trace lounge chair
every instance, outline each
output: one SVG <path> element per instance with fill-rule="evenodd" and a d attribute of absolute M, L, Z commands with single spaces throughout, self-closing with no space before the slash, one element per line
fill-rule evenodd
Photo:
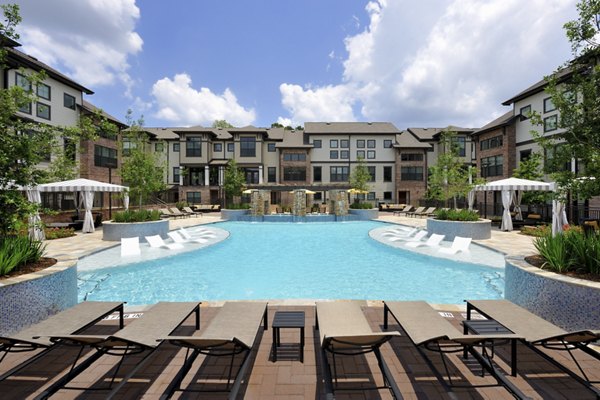
<path fill-rule="evenodd" d="M 491 357 L 485 345 L 501 343 L 507 339 L 512 343 L 513 355 L 516 348 L 516 341 L 523 337 L 513 334 L 466 335 L 443 317 L 427 303 L 423 301 L 414 301 L 392 302 L 384 301 L 384 329 L 388 329 L 388 313 L 390 313 L 416 347 L 438 379 L 445 387 L 460 387 L 453 382 L 443 353 L 451 353 L 467 351 L 475 357 L 482 367 L 494 377 L 499 385 L 501 385 L 517 398 L 527 398 L 505 375 L 492 364 Z M 439 353 L 445 370 L 448 382 L 435 366 L 428 356 L 425 350 Z M 477 352 L 473 347 L 481 344 L 481 353 Z M 516 371 L 513 367 L 512 374 L 516 376 Z M 470 385 L 467 387 L 478 387 Z"/>
<path fill-rule="evenodd" d="M 186 238 L 177 231 L 172 231 L 167 233 L 167 234 L 173 241 L 173 242 L 182 244 L 188 242 L 203 243 L 207 243 L 209 239 L 199 238 Z"/>
<path fill-rule="evenodd" d="M 421 212 L 415 212 L 413 216 L 416 217 L 421 217 L 425 216 L 425 217 L 433 215 L 435 213 L 436 207 L 430 207 L 425 210 Z"/>
<path fill-rule="evenodd" d="M 468 252 L 470 244 L 472 240 L 471 238 L 468 238 L 457 236 L 456 235 L 450 248 L 440 248 L 439 251 L 440 253 L 449 254 L 455 254 L 459 252 Z"/>
<path fill-rule="evenodd" d="M 408 247 L 412 247 L 414 248 L 423 246 L 424 247 L 428 247 L 437 248 L 443 240 L 445 236 L 446 235 L 432 234 L 428 239 L 427 241 L 423 242 L 407 242 L 406 245 Z"/>
<path fill-rule="evenodd" d="M 206 229 L 201 229 L 196 232 L 194 232 L 199 234 L 199 236 L 195 237 L 188 231 L 182 227 L 177 231 L 185 238 L 185 239 L 190 240 L 197 238 L 212 238 L 216 237 L 213 231 Z"/>
<path fill-rule="evenodd" d="M 74 362 L 70 370 L 36 398 L 44 399 L 61 389 L 69 389 L 66 385 L 89 367 L 97 360 L 105 354 L 110 355 L 120 356 L 121 360 L 116 367 L 108 388 L 93 388 L 93 390 L 105 389 L 112 390 L 108 397 L 112 397 L 143 365 L 156 348 L 163 342 L 162 338 L 166 337 L 194 313 L 196 314 L 196 329 L 200 328 L 200 302 L 159 302 L 139 318 L 134 320 L 122 329 L 111 335 L 52 335 L 50 340 L 54 342 L 80 346 L 83 349 L 89 346 L 97 351 L 78 364 L 79 356 Z M 125 357 L 132 354 L 139 354 L 143 352 L 147 353 L 118 384 L 113 388 L 116 376 Z M 74 389 L 85 390 L 79 387 Z"/>
<path fill-rule="evenodd" d="M 121 256 L 127 256 L 140 255 L 141 253 L 139 242 L 139 237 L 133 237 L 129 238 L 121 238 Z"/>
<path fill-rule="evenodd" d="M 177 218 L 178 216 L 172 213 L 169 209 L 165 208 L 164 208 L 159 209 L 159 210 L 161 214 L 161 218 L 169 218 L 174 217 L 172 218 Z"/>
<path fill-rule="evenodd" d="M 202 217 L 203 215 L 204 214 L 200 211 L 195 211 L 188 206 L 184 206 L 186 207 L 182 207 L 184 212 L 185 212 L 191 215 L 198 216 Z"/>
<path fill-rule="evenodd" d="M 51 341 L 48 335 L 64 335 L 77 333 L 96 323 L 108 315 L 118 311 L 120 315 L 120 328 L 123 328 L 123 302 L 103 302 L 85 301 L 49 317 L 42 321 L 11 335 L 0 336 L 0 351 L 5 353 L 0 359 L 0 363 L 7 354 L 12 352 L 17 353 L 41 349 L 45 350 L 21 364 L 0 376 L 1 381 L 29 365 L 47 353 L 55 343 Z"/>
<path fill-rule="evenodd" d="M 158 235 L 154 235 L 152 236 L 145 236 L 145 238 L 149 245 L 154 248 L 167 248 L 172 250 L 175 249 L 179 249 L 184 247 L 181 243 L 165 243 L 163 239 Z"/>
<path fill-rule="evenodd" d="M 323 375 L 325 379 L 326 390 L 328 398 L 332 398 L 335 390 L 351 390 L 355 388 L 339 388 L 335 360 L 336 355 L 359 355 L 374 352 L 383 376 L 383 388 L 388 388 L 395 399 L 402 399 L 400 392 L 389 370 L 380 353 L 380 347 L 394 336 L 399 336 L 399 332 L 373 332 L 358 302 L 338 302 L 316 302 L 316 328 L 319 332 L 319 338 L 321 347 Z M 332 355 L 333 372 L 335 381 L 333 384 L 327 353 Z"/>
<path fill-rule="evenodd" d="M 417 209 L 411 212 L 407 212 L 406 215 L 407 216 L 414 216 L 416 214 L 420 213 L 424 211 L 426 207 L 418 207 Z"/>
<path fill-rule="evenodd" d="M 422 240 L 426 235 L 427 237 L 427 231 L 423 230 L 419 230 L 414 236 L 410 237 L 400 236 L 392 237 L 387 240 L 392 241 L 401 241 L 414 242 L 418 242 Z"/>
<path fill-rule="evenodd" d="M 186 360 L 174 379 L 165 391 L 161 398 L 168 399 L 177 391 L 193 391 L 189 389 L 181 389 L 181 383 L 199 354 L 218 357 L 229 356 L 231 361 L 225 392 L 230 391 L 229 398 L 235 399 L 243 378 L 250 363 L 250 352 L 257 347 L 261 322 L 265 331 L 268 325 L 267 302 L 226 302 L 216 315 L 209 323 L 205 330 L 198 336 L 167 336 L 163 339 L 175 345 L 187 348 Z M 234 361 L 234 356 L 243 353 L 243 360 L 239 369 L 233 380 L 233 386 L 231 373 Z"/>
<path fill-rule="evenodd" d="M 400 215 L 408 213 L 414 207 L 411 205 L 406 205 L 402 210 L 398 211 L 393 211 L 393 215 L 396 216 L 396 215 L 400 216 Z"/>
<path fill-rule="evenodd" d="M 399 227 L 401 228 L 396 228 L 387 230 L 382 233 L 382 236 L 411 236 L 415 234 L 419 231 L 419 227 Z"/>
<path fill-rule="evenodd" d="M 600 353 L 589 346 L 600 339 L 600 330 L 587 330 L 567 331 L 507 300 L 467 300 L 467 320 L 471 320 L 472 311 L 475 310 L 489 320 L 492 320 L 518 335 L 522 336 L 522 342 L 544 358 L 596 393 L 596 397 L 600 397 L 600 390 L 593 383 L 587 375 L 571 350 L 579 349 L 600 361 Z M 559 351 L 567 351 L 583 377 L 577 374 L 540 349 L 541 347 Z"/>
<path fill-rule="evenodd" d="M 192 212 L 191 214 L 187 212 L 183 212 L 176 207 L 175 207 L 168 208 L 174 216 L 183 217 L 181 218 L 189 217 L 194 213 Z"/>

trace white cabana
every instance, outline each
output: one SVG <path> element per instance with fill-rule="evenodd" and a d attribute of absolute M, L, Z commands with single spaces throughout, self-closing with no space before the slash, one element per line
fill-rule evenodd
<path fill-rule="evenodd" d="M 495 181 L 482 185 L 475 186 L 472 191 L 502 191 L 503 212 L 501 230 L 512 231 L 512 220 L 510 214 L 510 207 L 513 198 L 518 200 L 514 202 L 518 213 L 520 213 L 520 197 L 514 194 L 515 191 L 555 191 L 555 184 L 546 182 L 528 180 L 517 178 L 509 178 L 501 180 Z M 566 216 L 564 212 L 559 211 L 561 218 L 553 218 L 553 232 L 559 228 L 558 232 L 562 231 L 562 226 L 566 221 Z M 557 225 L 561 221 L 560 227 L 555 228 L 555 221 Z M 564 210 L 564 204 L 561 209 Z M 555 203 L 553 201 L 553 208 Z M 555 211 L 553 209 L 553 216 Z M 565 217 L 563 222 L 563 217 Z"/>
<path fill-rule="evenodd" d="M 38 240 L 40 241 L 45 239 L 45 235 L 43 230 L 41 227 L 41 219 L 37 210 L 29 218 L 29 237 L 34 240 Z M 35 188 L 28 188 L 24 191 L 26 191 L 27 197 L 29 202 L 39 205 L 41 204 L 41 196 L 39 191 Z"/>
<path fill-rule="evenodd" d="M 84 221 L 82 231 L 87 233 L 94 232 L 94 227 L 91 209 L 92 209 L 95 192 L 122 192 L 124 195 L 124 204 L 128 204 L 128 187 L 119 185 L 102 182 L 86 179 L 75 179 L 66 181 L 38 185 L 36 189 L 40 192 L 83 192 L 83 199 L 85 211 Z"/>

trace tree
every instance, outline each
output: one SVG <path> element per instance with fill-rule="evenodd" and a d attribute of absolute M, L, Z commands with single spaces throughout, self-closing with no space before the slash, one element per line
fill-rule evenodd
<path fill-rule="evenodd" d="M 133 122 L 130 109 L 125 119 L 130 127 L 123 135 L 121 143 L 121 147 L 124 158 L 121 168 L 121 177 L 124 183 L 129 186 L 131 197 L 139 199 L 139 206 L 141 207 L 144 200 L 148 199 L 149 195 L 165 190 L 166 186 L 164 180 L 165 166 L 158 154 L 148 151 L 148 138 L 143 129 L 143 118 Z"/>
<path fill-rule="evenodd" d="M 581 0 L 577 5 L 579 16 L 577 20 L 570 21 L 564 25 L 567 37 L 571 44 L 573 60 L 559 68 L 552 76 L 546 78 L 548 83 L 546 89 L 559 113 L 558 127 L 564 130 L 560 133 L 551 136 L 537 133 L 538 143 L 553 157 L 546 167 L 562 191 L 559 195 L 565 199 L 568 190 L 570 190 L 584 200 L 600 193 L 600 70 L 598 40 L 600 33 L 600 0 Z M 570 165 L 572 159 L 578 159 L 579 171 L 573 171 L 565 166 Z M 543 121 L 538 113 L 533 121 L 542 126 Z M 591 179 L 576 179 L 582 174 Z"/>
<path fill-rule="evenodd" d="M 541 167 L 542 159 L 541 153 L 534 152 L 526 160 L 521 160 L 517 168 L 513 172 L 513 177 L 524 179 L 540 181 L 543 177 L 543 172 Z M 544 204 L 548 200 L 549 192 L 533 191 L 527 191 L 523 193 L 521 202 L 525 204 Z"/>
<path fill-rule="evenodd" d="M 352 189 L 353 189 L 358 193 L 364 194 L 370 192 L 370 187 L 368 183 L 372 178 L 367 167 L 366 163 L 363 158 L 359 158 L 358 163 L 354 169 L 353 169 L 349 178 L 349 182 Z"/>
<path fill-rule="evenodd" d="M 228 162 L 224 172 L 224 178 L 223 187 L 225 192 L 226 198 L 226 205 L 233 200 L 233 196 L 240 196 L 245 187 L 246 181 L 245 176 L 242 170 L 238 167 L 236 162 L 234 159 L 230 159 Z"/>
<path fill-rule="evenodd" d="M 455 141 L 456 132 L 448 128 L 440 134 L 440 146 L 442 150 L 438 156 L 436 164 L 430 168 L 430 173 L 426 198 L 443 201 L 447 201 L 452 198 L 454 201 L 454 207 L 457 206 L 456 202 L 458 197 L 465 197 L 475 184 L 474 179 L 474 170 L 466 166 L 458 154 L 458 147 Z"/>
<path fill-rule="evenodd" d="M 212 125 L 212 128 L 234 128 L 234 126 L 229 123 L 225 120 L 215 120 Z"/>

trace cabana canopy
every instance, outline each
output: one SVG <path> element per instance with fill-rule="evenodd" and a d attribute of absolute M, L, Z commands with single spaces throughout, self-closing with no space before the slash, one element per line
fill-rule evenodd
<path fill-rule="evenodd" d="M 506 179 L 491 182 L 481 185 L 476 185 L 471 191 L 502 191 L 502 201 L 504 208 L 502 220 L 501 230 L 512 231 L 512 220 L 510 214 L 510 206 L 513 200 L 515 191 L 555 191 L 555 183 L 529 180 L 511 177 Z M 553 225 L 552 230 L 553 234 L 561 232 L 563 223 L 567 223 L 564 211 L 564 206 L 560 207 L 558 202 L 553 202 Z M 520 214 L 520 204 L 515 204 L 515 208 L 517 208 Z M 472 209 L 472 202 L 468 206 Z"/>
<path fill-rule="evenodd" d="M 94 228 L 93 219 L 91 211 L 95 192 L 123 192 L 125 197 L 124 204 L 128 204 L 128 195 L 129 187 L 86 179 L 75 179 L 64 181 L 38 185 L 36 189 L 40 192 L 83 192 L 83 196 L 85 211 L 84 221 L 82 231 L 87 233 L 94 232 Z"/>

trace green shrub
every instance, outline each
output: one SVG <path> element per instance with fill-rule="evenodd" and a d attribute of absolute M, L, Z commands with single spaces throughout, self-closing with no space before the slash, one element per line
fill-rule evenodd
<path fill-rule="evenodd" d="M 140 222 L 155 221 L 160 220 L 161 211 L 155 210 L 142 210 L 131 211 L 133 210 L 127 210 L 120 212 L 115 213 L 113 217 L 114 222 L 123 223 Z"/>
<path fill-rule="evenodd" d="M 521 233 L 525 235 L 539 237 L 546 236 L 551 234 L 551 227 L 548 225 L 541 225 L 537 226 L 523 226 L 521 229 Z"/>
<path fill-rule="evenodd" d="M 479 216 L 477 212 L 472 210 L 464 209 L 458 209 L 460 210 L 452 209 L 440 209 L 435 212 L 436 218 L 440 220 L 457 221 L 479 221 Z"/>
<path fill-rule="evenodd" d="M 534 240 L 534 245 L 538 252 L 545 260 L 542 268 L 548 267 L 552 271 L 561 273 L 569 270 L 573 261 L 572 257 L 569 252 L 569 247 L 566 235 L 555 235 L 557 236 L 548 235 L 546 236 L 540 237 Z"/>
<path fill-rule="evenodd" d="M 45 232 L 46 241 L 47 240 L 51 240 L 69 237 L 75 236 L 75 232 L 73 228 L 45 228 L 44 232 Z"/>
<path fill-rule="evenodd" d="M 577 271 L 579 273 L 588 273 L 600 275 L 600 237 L 597 235 L 587 235 L 576 229 L 571 229 L 553 237 L 548 229 L 548 234 L 534 240 L 534 245 L 545 261 L 543 266 L 555 272 Z"/>
<path fill-rule="evenodd" d="M 355 202 L 350 205 L 351 210 L 352 209 L 370 209 L 374 208 L 372 204 L 364 202 Z"/>
<path fill-rule="evenodd" d="M 181 210 L 183 207 L 187 207 L 188 205 L 189 204 L 185 201 L 178 201 L 180 202 L 176 202 L 175 206 L 179 209 Z"/>
<path fill-rule="evenodd" d="M 32 240 L 26 236 L 8 236 L 0 240 L 0 275 L 6 275 L 20 266 L 30 263 L 38 262 L 45 252 L 45 245 L 41 242 Z"/>

